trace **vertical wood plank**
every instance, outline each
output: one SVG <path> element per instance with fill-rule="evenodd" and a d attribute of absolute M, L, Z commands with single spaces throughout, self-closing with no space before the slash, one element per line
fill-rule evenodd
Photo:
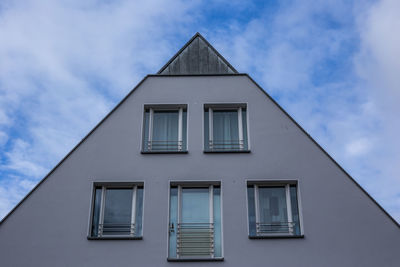
<path fill-rule="evenodd" d="M 180 58 L 179 56 L 172 62 L 171 63 L 169 67 L 170 70 L 170 74 L 179 74 L 180 70 Z"/>
<path fill-rule="evenodd" d="M 180 73 L 178 74 L 189 74 L 188 63 L 189 57 L 188 48 L 187 48 L 185 49 L 184 49 L 179 57 Z"/>
<path fill-rule="evenodd" d="M 194 74 L 199 74 L 199 38 L 197 38 L 192 41 L 192 42 L 188 47 L 189 54 L 188 57 L 188 69 L 189 73 Z"/>
<path fill-rule="evenodd" d="M 217 70 L 218 63 L 218 59 L 216 55 L 212 50 L 212 49 L 208 47 L 208 69 L 209 73 L 218 73 Z"/>
<path fill-rule="evenodd" d="M 237 73 L 233 69 L 229 67 L 229 63 L 228 63 L 218 55 L 214 48 L 207 43 L 203 38 L 197 37 L 180 52 L 176 57 L 161 73 L 165 75 L 184 74 L 218 74 Z"/>
<path fill-rule="evenodd" d="M 198 37 L 199 41 L 199 73 L 202 74 L 206 74 L 210 73 L 208 69 L 208 47 L 204 41 L 199 38 Z"/>

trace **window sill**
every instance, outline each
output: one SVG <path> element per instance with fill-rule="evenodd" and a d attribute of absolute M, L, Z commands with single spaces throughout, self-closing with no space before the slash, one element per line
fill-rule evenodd
<path fill-rule="evenodd" d="M 249 150 L 205 150 L 202 152 L 207 153 L 251 153 L 251 151 Z"/>
<path fill-rule="evenodd" d="M 262 236 L 248 236 L 249 239 L 274 239 L 295 238 L 304 238 L 304 235 L 264 235 Z"/>
<path fill-rule="evenodd" d="M 87 239 L 90 240 L 142 240 L 143 238 L 142 236 L 138 237 L 124 236 L 117 236 L 101 237 L 94 237 L 88 236 Z"/>
<path fill-rule="evenodd" d="M 141 154 L 186 154 L 189 152 L 186 150 L 184 151 L 141 151 Z"/>
<path fill-rule="evenodd" d="M 207 261 L 224 261 L 224 259 L 223 257 L 219 257 L 217 258 L 167 258 L 167 261 L 172 262 L 190 262 Z"/>

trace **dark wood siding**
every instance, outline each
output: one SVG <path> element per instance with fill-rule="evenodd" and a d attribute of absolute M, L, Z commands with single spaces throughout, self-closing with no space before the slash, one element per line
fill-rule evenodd
<path fill-rule="evenodd" d="M 188 74 L 233 74 L 238 72 L 199 34 L 197 34 L 157 73 L 159 74 L 165 75 Z"/>

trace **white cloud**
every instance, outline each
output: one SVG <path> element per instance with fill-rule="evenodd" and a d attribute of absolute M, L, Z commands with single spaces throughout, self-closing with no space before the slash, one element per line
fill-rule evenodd
<path fill-rule="evenodd" d="M 4 1 L 0 3 L 0 121 L 0 145 L 7 141 L 7 149 L 2 151 L 0 160 L 0 172 L 17 174 L 0 178 L 1 202 L 0 212 L 11 208 L 26 192 L 27 182 L 20 182 L 23 177 L 28 178 L 28 188 L 44 176 L 102 118 L 145 74 L 156 72 L 166 58 L 172 54 L 169 38 L 181 34 L 184 30 L 184 25 L 193 20 L 188 14 L 198 2 L 150 0 L 139 3 L 127 0 L 117 1 L 37 1 L 29 0 L 24 2 Z"/>
<path fill-rule="evenodd" d="M 217 46 L 228 52 L 228 57 L 234 66 L 238 66 L 239 71 L 251 73 L 267 91 L 277 98 L 279 103 L 369 192 L 400 222 L 400 169 L 399 140 L 397 136 L 400 131 L 400 121 L 397 117 L 400 112 L 399 97 L 400 89 L 400 36 L 392 32 L 400 22 L 400 1 L 385 0 L 373 5 L 364 0 L 353 5 L 347 1 L 293 1 L 280 7 L 277 13 L 267 13 L 245 25 L 235 24 L 220 37 L 220 31 L 213 36 L 217 41 Z M 326 66 L 322 64 L 339 60 L 339 65 Z M 354 23 L 354 17 L 358 23 Z M 231 37 L 233 42 L 229 43 Z"/>
<path fill-rule="evenodd" d="M 370 141 L 366 138 L 362 138 L 360 139 L 354 140 L 345 146 L 345 149 L 348 155 L 351 156 L 359 156 L 368 153 L 371 148 L 372 145 Z"/>
<path fill-rule="evenodd" d="M 44 176 L 47 170 L 47 169 L 39 164 L 36 164 L 34 159 L 31 158 L 32 153 L 32 145 L 22 140 L 17 139 L 13 148 L 11 152 L 6 152 L 5 154 L 9 160 L 8 164 L 2 167 L 3 170 L 12 170 L 28 176 L 38 178 Z"/>
<path fill-rule="evenodd" d="M 4 111 L 0 110 L 0 125 L 5 125 L 10 123 L 10 121 L 8 117 L 5 113 Z"/>
<path fill-rule="evenodd" d="M 0 131 L 0 147 L 4 145 L 8 140 L 8 136 L 7 133 Z"/>
<path fill-rule="evenodd" d="M 376 3 L 369 9 L 359 17 L 358 25 L 360 32 L 361 44 L 360 51 L 355 60 L 358 74 L 364 79 L 362 85 L 365 94 L 369 96 L 370 105 L 374 113 L 378 115 L 381 122 L 376 126 L 378 134 L 375 136 L 379 145 L 368 157 L 369 164 L 375 168 L 380 170 L 379 174 L 371 179 L 365 181 L 368 188 L 376 198 L 383 200 L 385 206 L 400 222 L 400 169 L 399 165 L 400 159 L 400 141 L 398 137 L 400 130 L 400 121 L 398 117 L 400 113 L 400 60 L 400 36 L 393 30 L 400 27 L 400 17 L 398 16 L 400 9 L 400 2 L 395 0 L 384 0 Z"/>
<path fill-rule="evenodd" d="M 178 47 L 175 39 L 184 33 L 192 34 L 191 25 L 199 16 L 198 2 L 152 0 L 138 3 L 134 1 L 45 1 L 1 1 L 0 6 L 0 96 L 0 141 L 10 146 L 1 159 L 0 170 L 12 170 L 22 175 L 8 178 L 8 183 L 0 182 L 0 214 L 17 203 L 32 185 L 62 158 L 133 86 L 144 74 L 156 72 Z M 398 166 L 400 146 L 397 135 L 400 131 L 399 81 L 400 36 L 392 33 L 400 26 L 399 1 L 383 0 L 371 6 L 363 1 L 354 4 L 344 0 L 296 1 L 283 2 L 274 12 L 267 10 L 247 23 L 230 19 L 231 24 L 211 30 L 205 28 L 204 33 L 216 47 L 239 71 L 251 73 L 269 93 L 273 94 L 288 112 L 392 214 L 400 221 L 400 170 Z M 325 71 L 337 67 L 320 65 L 345 53 L 349 58 L 341 58 L 342 68 L 335 78 Z M 359 34 L 360 51 L 354 59 L 354 52 L 345 49 L 356 41 Z M 233 6 L 244 9 L 243 2 L 234 2 Z M 32 176 L 24 182 L 23 174 Z M 323 81 L 321 73 L 329 78 Z M 354 27 L 354 17 L 359 23 Z"/>
<path fill-rule="evenodd" d="M 389 104 L 390 108 L 399 107 L 398 102 L 400 99 L 400 77 L 399 73 L 400 67 L 400 48 L 400 36 L 392 31 L 400 27 L 400 19 L 399 15 L 400 7 L 400 2 L 395 0 L 384 0 L 377 3 L 363 16 L 363 20 L 359 23 L 361 32 L 362 44 L 362 49 L 357 62 L 359 73 L 379 90 L 374 96 L 380 101 L 384 102 L 385 106 Z"/>
<path fill-rule="evenodd" d="M 36 184 L 36 182 L 28 179 L 24 179 L 17 176 L 13 176 L 9 179 L 0 181 L 0 218 L 2 218 L 22 199 Z"/>

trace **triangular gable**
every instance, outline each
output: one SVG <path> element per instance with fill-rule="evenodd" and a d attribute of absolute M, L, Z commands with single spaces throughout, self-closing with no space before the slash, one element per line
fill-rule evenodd
<path fill-rule="evenodd" d="M 25 202 L 36 190 L 43 183 L 56 171 L 58 167 L 62 165 L 92 134 L 133 94 L 149 77 L 160 77 L 160 74 L 152 75 L 151 74 L 146 76 L 124 97 L 103 119 L 81 140 L 60 162 L 30 191 L 13 209 L 0 220 L 0 227 L 7 218 L 13 214 L 15 210 Z M 312 142 L 356 185 L 388 218 L 398 227 L 400 228 L 400 224 L 359 184 L 357 182 L 352 176 L 348 173 L 329 155 L 327 151 L 322 147 L 312 138 L 310 134 L 303 129 L 275 100 L 257 83 L 247 74 L 241 74 L 228 74 L 228 76 L 231 75 L 245 76 L 249 78 L 263 94 L 287 116 Z"/>
<path fill-rule="evenodd" d="M 133 93 L 148 77 L 160 77 L 160 75 L 174 75 L 223 74 L 239 76 L 239 75 L 246 76 L 256 85 L 259 90 L 263 93 L 300 129 L 326 156 L 353 182 L 359 187 L 361 191 L 367 195 L 399 228 L 400 224 L 361 187 L 331 156 L 300 126 L 278 103 L 247 74 L 239 74 L 207 41 L 197 32 L 160 70 L 156 75 L 148 75 L 133 88 L 124 99 L 91 130 L 52 170 L 9 212 L 0 222 L 0 226 L 30 195 L 34 193 L 37 188 L 73 153 L 83 143 L 88 139 L 91 134 L 97 130 L 103 122 L 107 120 Z"/>
<path fill-rule="evenodd" d="M 223 56 L 219 54 L 217 50 L 200 34 L 196 33 L 160 70 L 157 74 L 165 75 L 196 74 L 236 74 L 238 73 Z"/>

